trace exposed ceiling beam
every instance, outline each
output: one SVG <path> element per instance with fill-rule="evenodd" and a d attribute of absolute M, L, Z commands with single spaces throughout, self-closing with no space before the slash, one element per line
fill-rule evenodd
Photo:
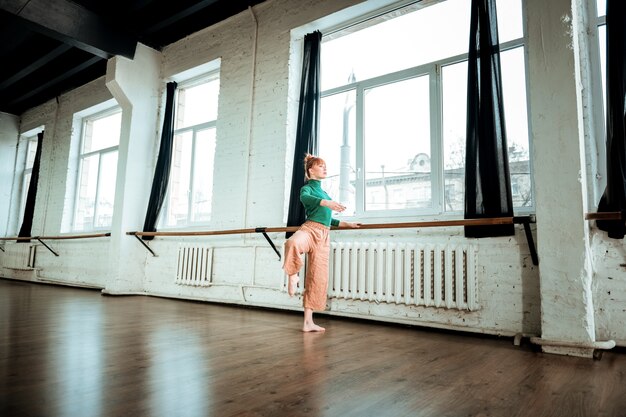
<path fill-rule="evenodd" d="M 197 12 L 216 3 L 219 0 L 204 0 L 196 3 L 191 6 L 180 11 L 159 22 L 155 23 L 143 30 L 144 35 L 153 33 L 165 27 L 172 25 L 180 20 L 192 15 Z"/>
<path fill-rule="evenodd" d="M 31 97 L 68 79 L 85 69 L 101 61 L 101 57 L 91 57 L 91 58 L 76 66 L 62 74 L 56 77 L 51 79 L 45 83 L 38 86 L 38 87 L 31 89 L 26 93 L 6 103 L 8 107 L 15 106 Z"/>
<path fill-rule="evenodd" d="M 0 0 L 0 10 L 8 13 L 25 21 L 31 29 L 105 59 L 118 55 L 132 59 L 134 56 L 137 40 L 129 35 L 116 29 L 97 15 L 76 3 L 66 0 Z"/>
<path fill-rule="evenodd" d="M 19 71 L 0 82 L 0 90 L 2 90 L 32 73 L 72 48 L 72 47 L 66 44 L 61 44 L 53 50 L 42 56 L 26 66 L 21 68 Z"/>
<path fill-rule="evenodd" d="M 0 13 L 0 39 L 6 40 L 4 42 L 0 42 L 0 57 L 15 53 L 22 45 L 25 42 L 32 36 L 32 32 L 22 30 L 23 28 L 16 19 L 4 13 Z"/>

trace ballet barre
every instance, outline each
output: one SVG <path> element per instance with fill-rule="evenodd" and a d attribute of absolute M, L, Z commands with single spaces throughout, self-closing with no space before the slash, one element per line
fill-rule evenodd
<path fill-rule="evenodd" d="M 622 212 L 597 212 L 595 213 L 585 213 L 585 220 L 624 220 L 626 216 L 624 216 Z"/>
<path fill-rule="evenodd" d="M 23 242 L 30 242 L 30 240 L 36 240 L 49 250 L 53 254 L 58 257 L 60 255 L 42 240 L 67 240 L 80 239 L 91 238 L 108 237 L 112 235 L 108 231 L 107 233 L 91 234 L 66 235 L 54 236 L 42 236 L 20 237 L 0 237 L 0 241 L 9 241 L 14 240 L 17 242 L 25 241 Z M 5 251 L 4 247 L 0 246 L 0 250 Z"/>
<path fill-rule="evenodd" d="M 535 223 L 535 216 L 527 216 L 499 217 L 490 218 L 446 220 L 393 223 L 383 223 L 361 224 L 359 228 L 339 227 L 331 227 L 333 231 L 349 230 L 353 231 L 379 229 L 410 228 L 447 227 L 466 226 L 483 226 L 502 225 L 521 224 L 523 225 L 531 256 L 534 265 L 538 265 L 538 257 L 531 230 L 530 229 L 530 223 Z M 125 233 L 135 237 L 153 256 L 157 256 L 150 246 L 140 238 L 144 236 L 159 237 L 174 237 L 207 236 L 261 233 L 271 246 L 274 251 L 278 256 L 280 261 L 281 257 L 280 253 L 267 233 L 294 232 L 298 230 L 300 226 L 289 226 L 285 227 L 263 227 L 239 229 L 208 231 L 187 231 L 149 232 L 133 231 Z"/>

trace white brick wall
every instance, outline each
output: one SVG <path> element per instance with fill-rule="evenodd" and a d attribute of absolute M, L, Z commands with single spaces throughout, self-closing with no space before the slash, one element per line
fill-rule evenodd
<path fill-rule="evenodd" d="M 168 46 L 162 51 L 162 72 L 163 79 L 221 57 L 221 83 L 215 164 L 214 204 L 211 230 L 283 225 L 286 201 L 291 170 L 300 66 L 299 42 L 306 31 L 333 24 L 334 18 L 319 20 L 353 5 L 370 6 L 375 2 L 361 3 L 355 0 L 268 0 L 253 9 L 258 25 L 256 60 L 252 61 L 255 27 L 251 13 L 247 11 Z M 142 283 L 142 290 L 149 294 L 301 310 L 299 299 L 289 298 L 283 290 L 284 276 L 276 256 L 261 236 L 244 236 L 184 238 L 158 238 L 150 243 L 159 256 L 154 258 L 135 241 L 138 251 L 133 251 L 141 276 L 127 279 Z M 538 268 L 531 263 L 524 234 L 519 229 L 515 237 L 472 241 L 479 247 L 478 284 L 479 311 L 467 313 L 340 300 L 332 300 L 330 313 L 498 334 L 541 333 L 540 306 L 551 301 L 541 297 Z M 59 97 L 59 105 L 53 100 L 22 115 L 20 129 L 24 131 L 45 124 L 46 136 L 42 166 L 42 185 L 38 195 L 33 234 L 57 234 L 62 230 L 63 214 L 74 198 L 67 180 L 74 113 L 112 98 L 103 78 Z M 593 242 L 595 279 L 593 295 L 598 338 L 616 338 L 626 345 L 626 313 L 622 306 L 626 291 L 622 245 L 609 243 L 601 234 Z M 60 258 L 44 254 L 39 260 L 39 279 L 105 287 L 110 284 L 108 249 L 112 238 L 86 242 L 52 243 L 61 253 Z M 214 246 L 213 285 L 207 288 L 183 287 L 174 284 L 176 254 L 179 241 Z M 415 239 L 434 243 L 465 242 L 461 229 L 432 229 L 383 232 L 333 232 L 333 239 Z M 578 278 L 550 273 L 550 278 L 562 297 L 581 298 L 578 287 L 566 285 Z M 539 245 L 547 241 L 567 243 L 561 229 L 544 224 Z M 544 193 L 551 188 L 547 185 L 537 195 L 544 212 L 560 210 L 561 201 Z M 548 181 L 560 175 L 559 164 L 539 168 L 537 181 Z M 561 249 L 544 247 L 541 254 L 555 259 L 541 259 L 553 269 Z M 535 131 L 534 141 L 551 141 L 554 135 L 549 129 Z M 548 106 L 539 114 L 531 112 L 533 120 L 550 119 L 554 110 Z M 545 317 L 555 326 L 561 324 L 557 308 Z M 551 30 L 558 31 L 556 38 L 569 42 L 560 25 L 547 25 Z M 144 159 L 153 162 L 160 134 L 155 131 L 153 152 Z M 282 248 L 284 234 L 273 234 L 277 247 Z M 575 327 L 580 324 L 564 321 L 565 326 Z M 539 46 L 530 44 L 529 50 L 537 51 Z M 539 91 L 538 101 L 545 105 Z M 135 239 L 118 235 L 117 239 Z M 568 115 L 575 122 L 577 114 Z M 3 172 L 2 184 L 8 174 Z"/>
<path fill-rule="evenodd" d="M 67 172 L 70 168 L 69 159 L 72 140 L 79 140 L 73 136 L 73 117 L 75 113 L 113 98 L 104 85 L 104 76 L 60 97 L 58 105 L 54 99 L 43 105 L 28 111 L 22 116 L 21 132 L 43 125 L 45 131 L 35 215 L 33 221 L 33 235 L 57 235 L 62 229 L 61 224 L 64 214 L 64 209 L 72 206 L 74 202 L 74 196 L 72 192 L 68 193 L 67 184 L 68 178 L 74 178 L 75 172 Z"/>
<path fill-rule="evenodd" d="M 15 227 L 11 221 L 16 215 L 16 210 L 11 210 L 11 196 L 15 179 L 14 176 L 18 138 L 19 120 L 16 116 L 0 112 L 0 177 L 2 180 L 0 182 L 0 236 L 14 233 Z M 14 203 L 14 209 L 16 208 Z"/>

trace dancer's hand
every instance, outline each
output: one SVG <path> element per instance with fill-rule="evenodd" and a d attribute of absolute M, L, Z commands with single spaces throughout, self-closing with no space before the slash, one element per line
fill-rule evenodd
<path fill-rule="evenodd" d="M 321 200 L 320 205 L 323 206 L 330 208 L 331 210 L 339 212 L 343 212 L 346 208 L 345 206 L 341 205 L 341 204 L 331 200 Z"/>
<path fill-rule="evenodd" d="M 339 227 L 352 228 L 360 228 L 361 224 L 362 223 L 340 221 Z"/>

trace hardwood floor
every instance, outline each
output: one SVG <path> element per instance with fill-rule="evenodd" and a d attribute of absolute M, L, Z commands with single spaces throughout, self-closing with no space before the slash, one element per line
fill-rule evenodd
<path fill-rule="evenodd" d="M 435 417 L 482 416 L 626 416 L 626 352 L 606 351 L 600 361 L 543 354 L 528 346 L 514 347 L 511 338 L 498 339 L 318 316 L 319 323 L 327 328 L 326 334 L 301 334 L 301 314 L 139 296 L 105 297 L 97 291 L 20 282 L 0 279 L 0 416 L 81 416 L 317 416 L 431 416 Z"/>

